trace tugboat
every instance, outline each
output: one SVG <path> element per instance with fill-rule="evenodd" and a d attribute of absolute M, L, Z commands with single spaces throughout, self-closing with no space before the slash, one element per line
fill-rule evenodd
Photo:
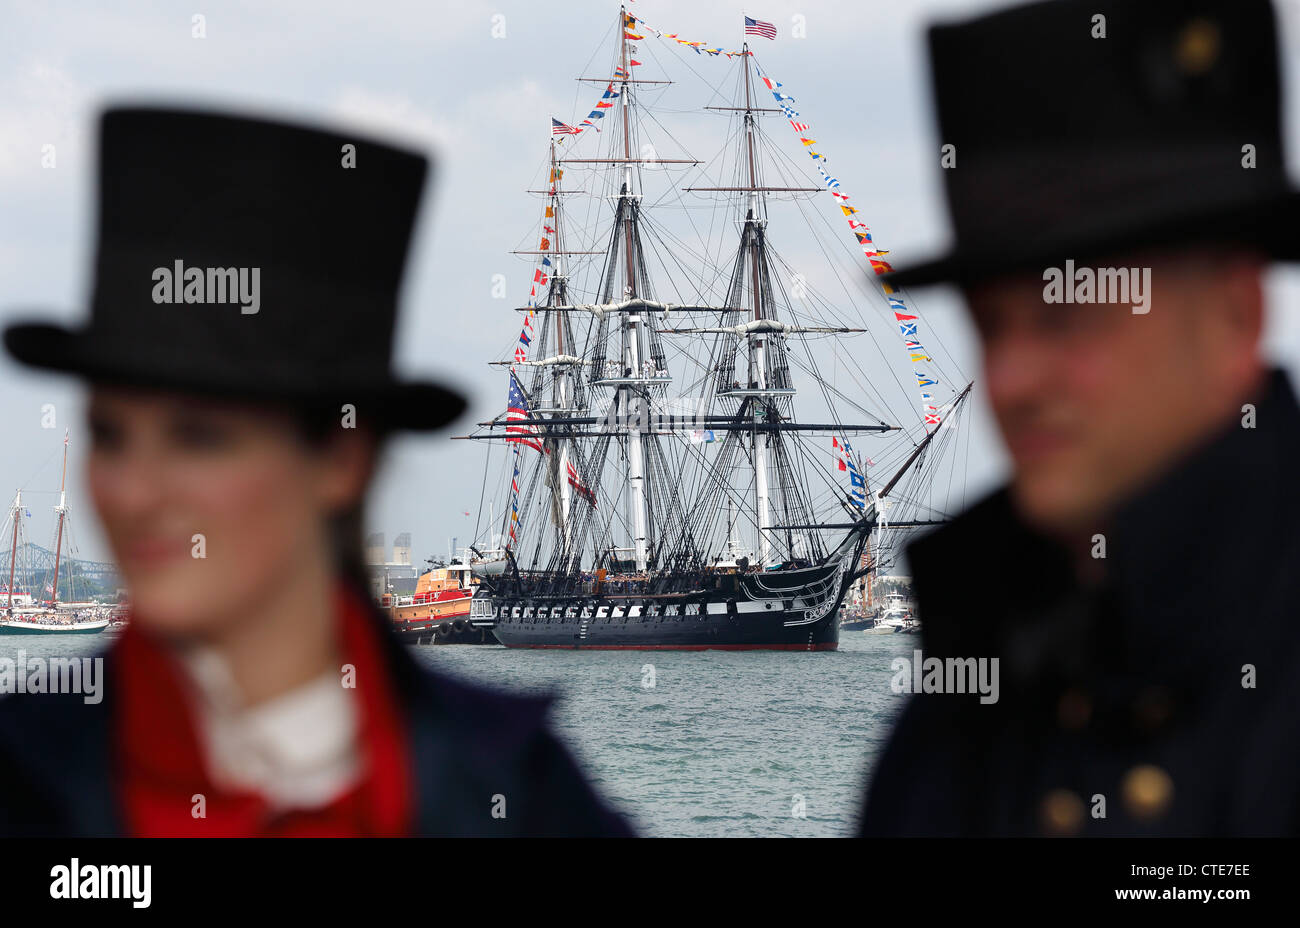
<path fill-rule="evenodd" d="M 490 644 L 496 641 L 490 630 L 472 627 L 469 621 L 471 603 L 477 582 L 471 577 L 471 568 L 463 559 L 457 558 L 447 567 L 431 569 L 420 575 L 413 595 L 400 597 L 385 593 L 380 599 L 380 607 L 387 611 L 400 638 L 414 644 Z"/>

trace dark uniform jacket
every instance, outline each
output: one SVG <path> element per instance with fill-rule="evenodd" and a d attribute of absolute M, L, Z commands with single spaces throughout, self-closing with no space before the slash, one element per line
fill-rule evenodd
<path fill-rule="evenodd" d="M 509 695 L 450 679 L 420 666 L 377 613 L 371 618 L 385 624 L 384 649 L 409 725 L 415 812 L 414 834 L 432 836 L 631 836 L 629 826 L 596 796 L 565 747 L 550 732 L 544 719 L 550 699 Z M 112 648 L 104 658 L 103 702 L 86 705 L 83 695 L 12 695 L 0 699 L 0 836 L 115 836 L 123 831 L 113 774 L 111 729 L 114 662 Z M 492 818 L 493 795 L 506 796 L 505 818 Z"/>
<path fill-rule="evenodd" d="M 977 697 L 939 693 L 911 695 L 872 777 L 860 829 L 862 835 L 1100 835 L 1243 836 L 1300 834 L 1300 409 L 1284 373 L 1274 372 L 1256 409 L 1255 428 L 1233 422 L 1124 507 L 1105 529 L 1105 582 L 1086 589 L 1078 583 L 1064 553 L 1020 524 L 1003 489 L 909 549 L 925 657 L 999 657 L 999 701 L 981 705 Z"/>

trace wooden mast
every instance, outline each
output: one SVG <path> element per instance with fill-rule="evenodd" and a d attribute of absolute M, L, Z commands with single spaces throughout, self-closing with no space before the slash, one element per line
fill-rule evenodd
<path fill-rule="evenodd" d="M 760 218 L 757 175 L 755 163 L 754 140 L 755 122 L 750 77 L 749 49 L 747 41 L 742 45 L 741 64 L 744 76 L 745 94 L 744 118 L 746 142 L 749 201 L 747 209 L 745 234 L 749 239 L 753 313 L 753 320 L 758 321 L 765 317 L 761 294 Z M 766 568 L 771 562 L 771 539 L 769 533 L 771 526 L 767 445 L 769 437 L 755 429 L 752 435 L 752 451 L 755 468 L 755 504 L 760 566 Z M 749 337 L 749 378 L 752 389 L 757 388 L 761 395 L 750 398 L 755 423 L 767 421 L 768 403 L 761 393 L 770 387 L 765 361 L 765 340 L 760 333 Z"/>
<path fill-rule="evenodd" d="M 551 276 L 552 303 L 567 303 L 567 295 L 559 253 L 563 246 L 561 239 L 561 191 L 562 171 L 556 158 L 556 144 L 553 137 L 550 143 L 550 202 L 554 245 L 557 253 Z M 571 532 L 572 490 L 568 475 L 570 456 L 569 442 L 560 437 L 552 441 L 557 448 L 555 481 L 559 492 L 561 524 L 561 543 L 566 558 L 570 556 Z M 574 393 L 570 372 L 558 368 L 552 380 L 553 396 L 559 408 L 568 410 Z M 556 356 L 564 356 L 569 349 L 566 345 L 564 328 L 566 324 L 565 313 L 554 313 L 556 337 Z"/>
<path fill-rule="evenodd" d="M 622 210 L 623 219 L 624 257 L 626 267 L 624 300 L 634 300 L 638 298 L 634 242 L 635 222 L 633 212 L 632 157 L 630 142 L 630 69 L 628 49 L 628 16 L 625 6 L 620 6 L 621 107 L 624 171 Z M 628 428 L 628 481 L 631 497 L 634 558 L 636 571 L 643 574 L 649 567 L 649 532 L 647 516 L 643 435 L 639 426 L 633 425 Z M 622 363 L 632 380 L 642 376 L 644 326 L 641 314 L 634 312 L 623 315 L 624 351 Z M 625 383 L 619 387 L 623 398 L 620 405 L 631 421 L 630 403 L 634 394 L 630 384 Z M 649 413 L 648 389 L 638 399 L 638 412 Z"/>
<path fill-rule="evenodd" d="M 69 432 L 65 429 L 64 450 L 59 504 L 56 508 L 59 517 L 56 540 L 55 563 L 52 590 L 52 605 L 57 609 L 58 595 L 58 587 L 61 553 L 61 543 L 66 513 L 65 495 L 66 479 L 66 470 L 69 436 Z"/>
<path fill-rule="evenodd" d="M 13 589 L 15 574 L 16 551 L 18 538 L 18 521 L 21 515 L 21 489 L 16 494 L 13 512 L 13 531 L 11 545 L 11 561 L 7 588 L 8 598 L 8 609 L 12 614 L 13 602 Z"/>

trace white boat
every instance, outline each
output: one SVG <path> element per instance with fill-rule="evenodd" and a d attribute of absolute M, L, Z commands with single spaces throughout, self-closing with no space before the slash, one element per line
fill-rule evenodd
<path fill-rule="evenodd" d="M 469 567 L 474 576 L 500 576 L 506 572 L 509 562 L 507 554 L 503 548 L 493 548 L 479 554 L 475 548 L 475 554 L 469 559 Z"/>
<path fill-rule="evenodd" d="M 106 616 L 90 619 L 69 618 L 64 616 L 26 613 L 0 617 L 0 635 L 23 634 L 94 634 L 104 631 L 109 625 L 109 620 Z"/>
<path fill-rule="evenodd" d="M 874 626 L 863 631 L 868 634 L 878 634 L 911 633 L 919 629 L 919 624 L 913 616 L 908 600 L 903 594 L 891 592 L 887 594 L 885 607 Z"/>

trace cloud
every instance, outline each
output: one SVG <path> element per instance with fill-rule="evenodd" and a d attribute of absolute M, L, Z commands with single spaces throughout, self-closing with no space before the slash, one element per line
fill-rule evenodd
<path fill-rule="evenodd" d="M 59 169 L 83 162 L 91 129 L 84 118 L 87 93 L 65 69 L 47 60 L 27 60 L 0 79 L 0 134 L 0 189 L 49 185 Z M 43 145 L 55 145 L 56 167 L 54 171 L 42 167 Z"/>
<path fill-rule="evenodd" d="M 448 146 L 455 140 L 455 130 L 451 121 L 440 118 L 428 109 L 403 96 L 393 96 L 351 85 L 343 90 L 329 111 L 347 125 L 370 131 L 395 143 L 405 142 L 423 148 Z"/>

